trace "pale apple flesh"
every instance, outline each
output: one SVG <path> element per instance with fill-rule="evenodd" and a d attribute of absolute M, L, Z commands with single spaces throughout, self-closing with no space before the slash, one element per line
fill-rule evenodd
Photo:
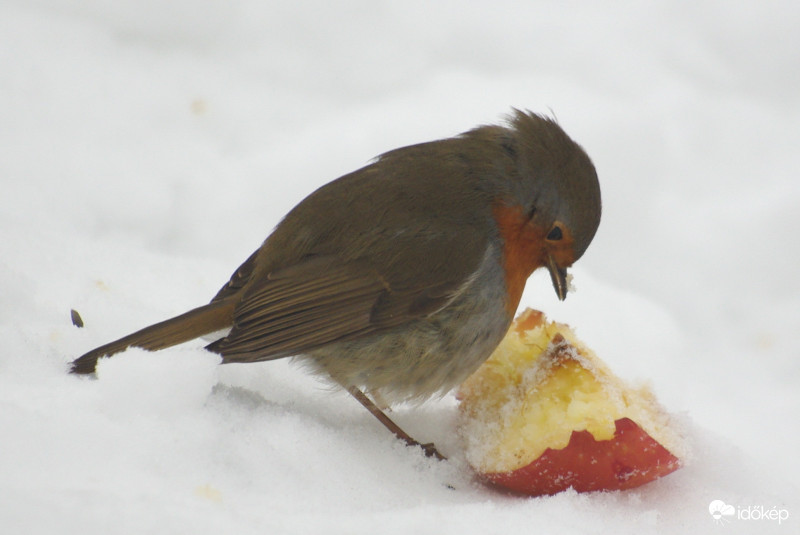
<path fill-rule="evenodd" d="M 680 466 L 682 442 L 669 417 L 646 388 L 632 389 L 619 380 L 596 355 L 583 345 L 566 325 L 548 322 L 540 312 L 529 310 L 522 314 L 492 357 L 459 388 L 462 434 L 465 440 L 467 460 L 482 477 L 496 485 L 530 495 L 551 494 L 570 488 L 580 491 L 612 490 L 633 488 L 672 472 Z"/>

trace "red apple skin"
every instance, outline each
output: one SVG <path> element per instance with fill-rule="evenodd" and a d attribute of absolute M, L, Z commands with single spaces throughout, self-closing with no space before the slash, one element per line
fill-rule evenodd
<path fill-rule="evenodd" d="M 528 465 L 510 472 L 482 474 L 488 481 L 497 486 L 519 493 L 533 496 L 554 494 L 572 488 L 579 492 L 628 489 L 640 486 L 672 472 L 680 467 L 680 461 L 629 418 L 623 418 L 615 421 L 615 436 L 609 440 L 596 441 L 589 431 L 573 431 L 568 444 L 565 448 L 556 450 L 548 448 L 540 457 Z"/>

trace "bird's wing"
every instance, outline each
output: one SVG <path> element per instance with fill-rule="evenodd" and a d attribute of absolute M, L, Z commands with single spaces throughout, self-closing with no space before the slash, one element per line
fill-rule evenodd
<path fill-rule="evenodd" d="M 257 249 L 244 263 L 242 263 L 226 284 L 221 288 L 212 300 L 212 302 L 219 301 L 236 294 L 242 290 L 252 276 L 256 266 L 258 251 Z"/>
<path fill-rule="evenodd" d="M 248 362 L 273 359 L 303 353 L 337 341 L 350 340 L 397 326 L 419 317 L 433 313 L 445 306 L 470 280 L 482 257 L 482 252 L 475 250 L 476 262 L 457 262 L 438 270 L 425 270 L 424 274 L 380 272 L 366 261 L 343 261 L 337 256 L 314 256 L 256 279 L 246 288 L 234 314 L 233 328 L 227 336 L 210 345 L 209 349 L 223 355 L 223 362 Z M 406 266 L 436 266 L 434 256 L 446 261 L 456 245 L 451 240 L 449 245 L 443 244 L 436 252 L 415 250 L 406 254 L 429 257 L 401 263 Z M 462 261 L 465 256 L 462 246 L 459 257 Z M 470 246 L 476 249 L 484 244 L 477 243 Z"/>

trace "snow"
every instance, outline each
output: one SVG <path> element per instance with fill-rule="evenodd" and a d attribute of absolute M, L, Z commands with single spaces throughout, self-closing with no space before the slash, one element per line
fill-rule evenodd
<path fill-rule="evenodd" d="M 605 2 L 348 2 L 7 0 L 0 6 L 0 368 L 0 527 L 4 533 L 638 533 L 793 533 L 800 517 L 798 395 L 800 330 L 798 145 L 800 141 L 800 5 L 791 1 Z M 587 149 L 598 169 L 604 196 L 603 222 L 592 246 L 574 270 L 577 292 L 559 304 L 544 273 L 531 278 L 521 306 L 531 306 L 573 326 L 581 339 L 626 380 L 646 380 L 664 405 L 684 422 L 694 454 L 683 470 L 635 491 L 527 499 L 502 496 L 472 480 L 456 430 L 453 397 L 395 410 L 393 417 L 417 439 L 434 441 L 451 460 L 437 463 L 398 443 L 354 401 L 286 362 L 218 367 L 199 342 L 153 354 L 134 349 L 103 363 L 95 381 L 66 375 L 66 363 L 88 349 L 207 301 L 290 207 L 315 188 L 396 146 L 448 136 L 500 118 L 513 106 L 556 115 L 566 130 Z M 716 499 L 738 510 L 717 527 L 707 508 Z M 749 507 L 788 512 L 783 522 L 738 514 Z M 83 315 L 85 329 L 70 325 L 72 307 Z"/>

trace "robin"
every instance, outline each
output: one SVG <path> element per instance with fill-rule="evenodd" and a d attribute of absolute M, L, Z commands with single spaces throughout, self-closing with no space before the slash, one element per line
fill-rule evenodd
<path fill-rule="evenodd" d="M 456 137 L 404 147 L 380 155 L 373 163 L 320 187 L 291 210 L 268 237 L 207 304 L 87 352 L 72 363 L 71 373 L 93 374 L 98 359 L 134 347 L 157 350 L 222 331 L 206 349 L 221 355 L 222 363 L 243 363 L 295 357 L 348 391 L 406 444 L 422 446 L 427 454 L 441 457 L 432 444 L 419 444 L 392 422 L 373 400 L 393 402 L 425 399 L 456 387 L 488 358 L 509 328 L 529 275 L 542 266 L 549 271 L 556 294 L 563 300 L 568 292 L 567 268 L 583 255 L 598 229 L 601 212 L 600 188 L 591 158 L 550 118 L 515 109 L 505 125 L 479 126 Z"/>

